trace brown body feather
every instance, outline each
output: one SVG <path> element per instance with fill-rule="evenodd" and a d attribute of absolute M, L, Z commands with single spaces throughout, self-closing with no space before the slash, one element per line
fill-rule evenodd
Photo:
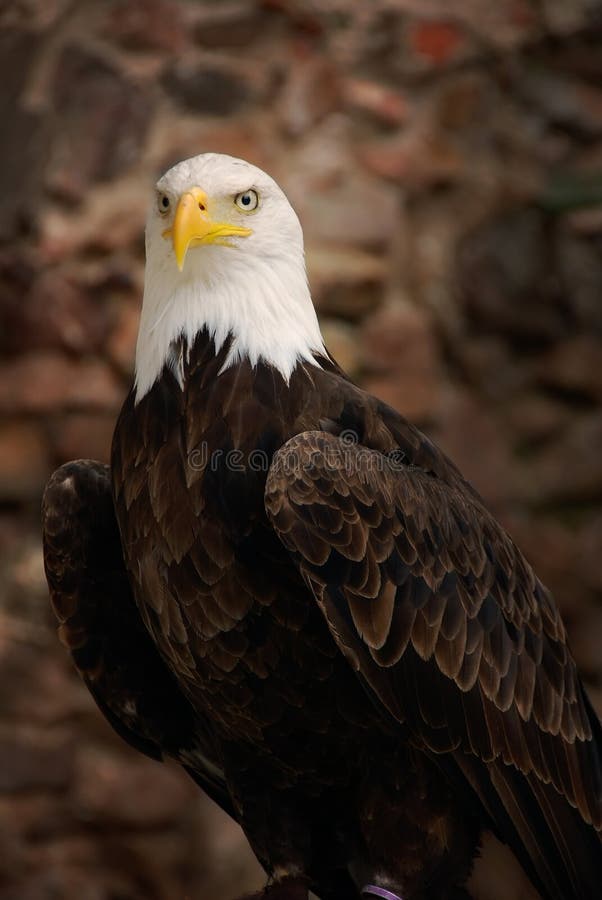
<path fill-rule="evenodd" d="M 114 498 L 125 563 L 137 608 L 182 703 L 209 738 L 200 742 L 210 772 L 223 772 L 222 787 L 259 857 L 272 873 L 299 872 L 324 899 L 358 896 L 348 871 L 359 884 L 376 879 L 409 898 L 462 898 L 482 834 L 490 830 L 508 844 L 543 897 L 553 900 L 597 897 L 600 869 L 600 727 L 583 693 L 555 604 L 521 555 L 450 461 L 397 413 L 351 384 L 331 360 L 294 369 L 288 385 L 273 368 L 244 361 L 221 372 L 228 345 L 216 355 L 212 342 L 202 333 L 185 357 L 183 390 L 169 369 L 137 406 L 130 395 L 116 427 L 112 463 Z M 49 580 L 57 577 L 47 552 Z"/>

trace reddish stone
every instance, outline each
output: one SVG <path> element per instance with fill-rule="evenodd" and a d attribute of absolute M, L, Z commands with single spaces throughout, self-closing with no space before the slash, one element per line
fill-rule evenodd
<path fill-rule="evenodd" d="M 302 220 L 307 241 L 314 242 L 342 243 L 367 248 L 388 248 L 399 226 L 400 214 L 400 202 L 397 190 L 366 175 L 357 175 L 353 172 L 343 179 L 337 174 L 330 184 L 317 184 L 310 174 L 301 188 L 295 187 L 291 198 Z"/>
<path fill-rule="evenodd" d="M 59 897 L 63 900 L 105 900 L 109 897 L 132 897 L 135 889 L 135 878 L 124 882 L 113 869 L 95 871 L 89 861 L 82 861 L 79 866 L 71 866 L 68 860 L 61 855 L 58 860 L 44 856 L 37 846 L 35 851 L 29 855 L 26 867 L 29 873 L 17 879 L 7 880 L 5 889 L 2 894 L 2 900 L 47 900 L 54 897 Z M 49 856 L 57 851 L 56 846 L 51 846 Z"/>
<path fill-rule="evenodd" d="M 602 234 L 602 208 L 598 207 L 579 209 L 572 212 L 567 215 L 567 220 L 573 230 L 579 235 L 592 236 L 596 236 Z"/>
<path fill-rule="evenodd" d="M 178 829 L 171 824 L 167 827 L 153 830 L 127 829 L 120 829 L 119 838 L 119 851 L 129 860 L 128 873 L 132 882 L 140 882 L 142 872 L 145 885 L 152 886 L 152 891 L 143 891 L 154 897 L 178 900 L 196 900 L 198 893 L 195 889 L 196 879 L 203 864 L 190 865 L 187 858 L 192 846 L 200 846 L 196 843 L 200 836 L 190 815 L 191 805 L 186 809 L 187 815 L 183 811 Z M 112 896 L 139 897 L 139 892 L 134 888 L 123 892 L 113 889 Z M 203 889 L 201 897 L 214 898 L 229 897 L 233 896 L 230 892 L 205 893 Z M 108 837 L 108 851 L 114 850 L 116 841 Z M 234 897 L 240 893 L 235 890 Z"/>
<path fill-rule="evenodd" d="M 343 100 L 353 109 L 363 111 L 388 124 L 395 125 L 402 125 L 407 121 L 410 113 L 410 102 L 407 95 L 400 90 L 396 90 L 374 81 L 356 78 L 349 78 L 342 84 Z"/>
<path fill-rule="evenodd" d="M 135 50 L 166 50 L 174 52 L 180 51 L 185 45 L 187 32 L 184 24 L 181 4 L 172 0 L 120 0 L 112 6 L 105 30 L 105 35 L 126 47 Z"/>
<path fill-rule="evenodd" d="M 310 56 L 306 59 L 296 60 L 289 70 L 289 78 L 282 91 L 279 102 L 280 118 L 287 132 L 294 136 L 302 135 L 317 123 L 339 107 L 341 99 L 341 86 L 338 71 L 332 63 L 323 58 Z"/>
<path fill-rule="evenodd" d="M 183 772 L 148 759 L 140 755 L 122 756 L 90 748 L 80 752 L 77 762 L 74 793 L 74 800 L 81 814 L 98 822 L 119 823 L 123 826 L 144 829 L 161 827 L 178 819 L 182 810 L 192 799 L 196 790 L 191 781 L 187 780 Z"/>
<path fill-rule="evenodd" d="M 542 356 L 537 362 L 534 368 L 539 382 L 551 388 L 555 388 L 563 395 L 578 396 L 592 400 L 602 400 L 602 340 L 592 335 L 583 334 L 564 341 Z"/>
<path fill-rule="evenodd" d="M 514 436 L 516 445 L 523 448 L 543 443 L 552 439 L 559 435 L 570 425 L 571 415 L 565 404 L 539 393 L 532 392 L 511 397 L 503 411 L 510 430 Z"/>
<path fill-rule="evenodd" d="M 375 309 L 382 300 L 384 288 L 383 284 L 386 268 L 385 262 L 381 257 L 365 252 L 333 247 L 325 248 L 323 243 L 321 247 L 307 247 L 307 259 L 309 278 L 313 298 L 320 314 L 356 319 Z"/>
<path fill-rule="evenodd" d="M 602 455 L 599 450 L 602 445 L 602 413 L 596 412 L 575 419 L 557 441 L 542 448 L 540 452 L 532 455 L 524 463 L 524 483 L 525 499 L 540 505 L 591 503 L 592 498 L 602 496 Z"/>
<path fill-rule="evenodd" d="M 83 716 L 95 716 L 94 709 L 88 692 L 58 640 L 56 619 L 51 611 L 47 585 L 42 565 L 43 588 L 39 588 L 39 601 L 28 609 L 16 604 L 14 615 L 2 617 L 1 633 L 6 637 L 6 646 L 3 650 L 0 665 L 0 699 L 4 716 L 46 729 L 52 726 L 61 726 L 68 720 L 81 720 Z M 16 565 L 5 565 L 5 573 L 21 596 L 26 592 L 29 597 L 35 596 L 35 591 L 22 575 L 23 560 L 18 560 Z M 14 692 L 14 684 L 19 684 L 21 690 Z M 41 558 L 41 545 L 36 548 Z"/>
<path fill-rule="evenodd" d="M 197 4 L 193 14 L 194 21 L 193 34 L 197 43 L 212 50 L 225 47 L 248 48 L 250 44 L 260 39 L 265 39 L 270 32 L 270 26 L 275 23 L 274 17 L 265 12 L 259 3 L 250 3 L 245 0 L 229 0 L 228 3 Z"/>
<path fill-rule="evenodd" d="M 458 360 L 464 376 L 478 393 L 491 399 L 496 403 L 505 402 L 509 397 L 513 398 L 507 415 L 514 415 L 515 400 L 518 406 L 517 417 L 520 417 L 520 399 L 516 400 L 518 392 L 524 389 L 529 381 L 528 375 L 522 367 L 518 366 L 511 350 L 504 341 L 496 336 L 480 334 L 463 339 L 459 334 L 454 341 L 454 354 Z"/>
<path fill-rule="evenodd" d="M 31 33 L 34 29 L 38 31 L 51 26 L 62 16 L 69 5 L 69 0 L 27 0 L 27 3 L 7 3 L 0 6 L 0 26 L 8 31 L 8 29 L 22 26 Z"/>
<path fill-rule="evenodd" d="M 2 310 L 3 329 L 0 344 L 8 352 L 21 352 L 40 348 L 59 347 L 78 352 L 95 350 L 106 337 L 110 321 L 109 311 L 105 305 L 93 299 L 72 279 L 55 270 L 48 270 L 39 276 L 26 297 L 22 298 L 15 294 L 7 300 Z"/>
<path fill-rule="evenodd" d="M 0 412 L 13 412 L 43 413 L 59 409 L 117 409 L 124 396 L 125 391 L 110 368 L 99 360 L 87 360 L 77 361 L 57 353 L 45 353 L 26 355 L 0 364 Z"/>
<path fill-rule="evenodd" d="M 38 541 L 24 539 L 19 545 L 11 560 L 12 574 L 16 591 L 22 591 L 24 596 L 17 600 L 17 605 L 7 604 L 6 609 L 23 618 L 31 620 L 30 634 L 32 642 L 36 646 L 44 646 L 48 641 L 48 635 L 45 625 L 46 617 L 40 617 L 41 609 L 50 616 L 46 601 L 46 582 L 43 563 L 42 547 Z M 17 617 L 16 624 L 20 621 Z"/>
<path fill-rule="evenodd" d="M 497 3 L 457 2 L 452 8 L 447 0 L 429 0 L 428 4 L 420 3 L 420 0 L 395 0 L 395 5 L 413 16 L 422 15 L 430 18 L 411 22 L 410 32 L 413 39 L 410 46 L 433 65 L 443 62 L 456 63 L 466 57 L 467 47 L 483 52 L 483 45 L 504 50 L 513 49 L 541 35 L 541 15 L 530 0 L 501 0 Z M 480 48 L 471 35 L 481 40 Z"/>
<path fill-rule="evenodd" d="M 127 302 L 123 301 L 119 306 L 116 323 L 107 344 L 107 355 L 125 376 L 131 376 L 134 369 L 135 350 L 140 316 L 140 303 Z"/>
<path fill-rule="evenodd" d="M 60 463 L 74 459 L 94 459 L 104 462 L 108 462 L 110 458 L 111 443 L 115 425 L 115 414 L 104 415 L 100 413 L 95 415 L 84 413 L 80 414 L 74 413 L 53 420 L 51 430 L 53 457 Z"/>
<path fill-rule="evenodd" d="M 502 514 L 516 494 L 518 486 L 515 469 L 512 463 L 509 444 L 510 437 L 502 422 L 497 419 L 490 407 L 468 391 L 449 387 L 440 403 L 437 423 L 429 433 L 456 464 L 464 476 L 482 495 L 495 514 Z"/>
<path fill-rule="evenodd" d="M 55 790 L 64 790 L 70 782 L 73 760 L 73 743 L 62 735 L 49 735 L 47 731 L 33 730 L 13 731 L 9 734 L 0 732 L 0 792 L 13 792 L 43 788 Z"/>
<path fill-rule="evenodd" d="M 368 391 L 393 408 L 407 419 L 418 425 L 425 426 L 431 421 L 438 407 L 440 400 L 440 395 L 437 383 L 431 378 L 426 378 L 410 371 L 401 371 L 387 377 L 379 377 L 367 376 L 362 383 Z"/>
<path fill-rule="evenodd" d="M 356 330 L 352 325 L 337 319 L 323 319 L 320 324 L 326 347 L 342 369 L 352 377 L 357 373 L 360 363 L 358 341 Z"/>
<path fill-rule="evenodd" d="M 239 825 L 230 818 L 215 804 L 203 797 L 201 801 L 202 821 L 202 837 L 208 856 L 214 863 L 213 871 L 208 874 L 206 897 L 234 897 L 239 895 L 243 885 L 246 892 L 258 891 L 265 887 L 265 874 L 259 866 Z"/>
<path fill-rule="evenodd" d="M 17 421 L 0 423 L 0 501 L 14 501 L 38 496 L 47 476 L 48 468 L 47 452 L 44 439 L 38 424 L 34 422 Z"/>
<path fill-rule="evenodd" d="M 436 413 L 440 398 L 439 367 L 431 320 L 423 310 L 401 303 L 389 303 L 368 319 L 361 333 L 361 357 L 363 366 L 369 374 L 366 385 L 370 391 L 410 419 L 424 423 Z"/>
<path fill-rule="evenodd" d="M 54 207 L 47 208 L 41 216 L 39 234 L 38 255 L 44 262 L 52 264 L 73 259 L 78 253 L 87 252 L 96 256 L 141 246 L 149 200 L 148 187 L 144 178 L 122 180 L 100 188 L 92 189 L 87 193 L 85 207 L 80 215 Z M 127 263 L 128 269 L 135 269 L 138 260 L 129 257 Z"/>
<path fill-rule="evenodd" d="M 159 120 L 154 133 L 154 142 L 157 171 L 162 171 L 194 152 L 194 147 L 205 152 L 218 152 L 245 159 L 263 169 L 273 171 L 274 164 L 273 149 L 263 135 L 254 120 L 242 121 L 235 116 L 230 120 L 218 121 L 200 117 L 195 118 L 187 117 L 175 118 L 170 115 Z"/>
<path fill-rule="evenodd" d="M 368 170 L 381 177 L 396 181 L 409 187 L 418 188 L 432 187 L 438 184 L 456 181 L 462 173 L 464 166 L 461 152 L 445 135 L 432 130 L 429 126 L 417 125 L 392 137 L 387 137 L 368 142 L 360 147 L 358 153 L 360 160 Z"/>
<path fill-rule="evenodd" d="M 423 309 L 401 302 L 391 302 L 383 307 L 367 320 L 361 334 L 362 342 L 362 358 L 364 366 L 370 371 L 382 373 L 396 373 L 403 369 L 421 374 L 431 373 L 437 369 L 437 350 L 433 330 L 433 324 L 429 316 Z"/>
<path fill-rule="evenodd" d="M 64 831 L 71 823 L 67 804 L 51 794 L 36 793 L 8 794 L 0 797 L 0 831 L 6 826 L 10 825 L 11 829 L 24 839 L 36 841 L 47 839 Z"/>
<path fill-rule="evenodd" d="M 448 77 L 437 86 L 437 90 L 432 99 L 432 106 L 427 115 L 432 117 L 433 128 L 437 128 L 446 133 L 456 132 L 460 134 L 478 125 L 487 114 L 491 100 L 487 85 L 479 74 L 471 71 L 458 73 Z"/>
<path fill-rule="evenodd" d="M 410 44 L 414 52 L 436 65 L 444 65 L 452 60 L 465 42 L 465 35 L 456 25 L 450 22 L 432 21 L 424 21 L 413 24 L 410 29 L 409 38 Z"/>

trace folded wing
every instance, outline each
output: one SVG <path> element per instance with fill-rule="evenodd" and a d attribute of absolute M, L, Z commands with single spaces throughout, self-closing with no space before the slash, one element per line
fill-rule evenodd
<path fill-rule="evenodd" d="M 235 815 L 219 770 L 211 762 L 207 733 L 160 656 L 140 617 L 133 598 L 123 560 L 121 542 L 113 506 L 109 467 L 93 461 L 81 460 L 65 464 L 53 474 L 46 488 L 43 501 L 43 538 L 45 567 L 53 607 L 59 621 L 59 635 L 98 706 L 117 733 L 140 752 L 160 761 L 167 754 L 179 761 L 207 793 L 230 815 Z"/>
<path fill-rule="evenodd" d="M 488 821 L 511 847 L 544 896 L 555 900 L 596 896 L 602 864 L 599 832 L 602 819 L 600 725 L 582 689 L 555 603 L 510 539 L 459 475 L 439 476 L 413 464 L 402 454 L 383 454 L 323 432 L 308 432 L 291 439 L 275 456 L 266 485 L 266 508 L 272 524 L 313 591 L 341 651 L 382 708 L 382 715 L 408 724 L 418 745 L 477 794 Z"/>

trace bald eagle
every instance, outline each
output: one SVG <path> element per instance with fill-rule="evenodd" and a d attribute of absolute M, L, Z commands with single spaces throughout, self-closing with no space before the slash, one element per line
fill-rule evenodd
<path fill-rule="evenodd" d="M 100 709 L 123 738 L 153 758 L 174 757 L 241 826 L 269 877 L 263 898 L 306 900 L 310 890 L 325 900 L 381 897 L 391 900 L 501 900 L 522 897 L 569 900 L 599 897 L 602 880 L 601 727 L 578 677 L 556 604 L 519 551 L 448 457 L 394 410 L 352 383 L 324 347 L 307 282 L 301 225 L 281 189 L 267 174 L 242 160 L 209 153 L 177 164 L 158 181 L 146 227 L 146 273 L 133 386 L 115 428 L 110 469 L 93 461 L 68 462 L 52 476 L 43 503 L 45 567 L 61 634 Z"/>

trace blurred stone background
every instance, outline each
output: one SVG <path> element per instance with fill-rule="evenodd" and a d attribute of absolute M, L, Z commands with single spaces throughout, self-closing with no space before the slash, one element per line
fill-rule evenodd
<path fill-rule="evenodd" d="M 466 472 L 554 591 L 569 626 L 573 649 L 599 710 L 602 689 L 602 0 L 262 0 L 77 0 L 4 0 L 0 5 L 0 499 L 0 900 L 159 900 L 227 898 L 262 881 L 240 832 L 175 769 L 144 760 L 114 737 L 76 677 L 56 637 L 43 579 L 38 520 L 41 489 L 52 468 L 72 457 L 108 458 L 113 422 L 130 382 L 143 274 L 143 224 L 151 184 L 172 162 L 208 149 L 241 155 L 271 172 L 289 194 L 304 224 L 311 285 L 330 349 L 351 375 L 425 428 Z"/>

